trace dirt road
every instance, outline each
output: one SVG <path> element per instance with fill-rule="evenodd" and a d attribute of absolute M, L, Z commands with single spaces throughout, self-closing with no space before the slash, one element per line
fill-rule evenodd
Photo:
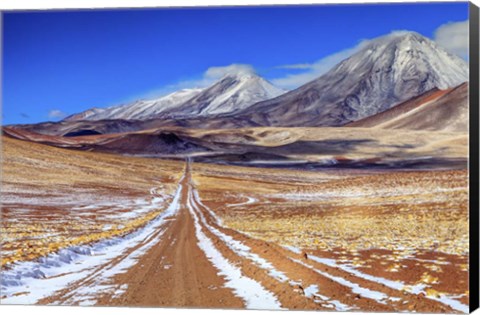
<path fill-rule="evenodd" d="M 467 306 L 449 298 L 427 295 L 422 286 L 407 287 L 400 282 L 372 276 L 337 263 L 335 260 L 318 257 L 253 238 L 234 230 L 222 226 L 222 221 L 208 205 L 202 202 L 192 175 L 195 171 L 191 162 L 187 161 L 184 174 L 179 182 L 175 197 L 165 213 L 145 227 L 116 244 L 106 246 L 93 257 L 98 260 L 91 262 L 91 257 L 76 262 L 66 271 L 35 282 L 36 287 L 46 281 L 56 284 L 67 275 L 73 279 L 50 294 L 39 297 L 36 302 L 40 304 L 189 307 L 249 308 L 254 309 L 289 309 L 403 311 L 432 312 L 463 312 Z M 18 292 L 17 297 L 28 293 Z M 122 250 L 115 250 L 115 246 L 120 246 Z"/>

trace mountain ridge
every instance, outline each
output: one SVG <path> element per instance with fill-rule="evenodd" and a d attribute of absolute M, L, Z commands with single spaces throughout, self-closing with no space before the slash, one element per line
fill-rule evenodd
<path fill-rule="evenodd" d="M 205 88 L 182 89 L 156 99 L 148 100 L 138 100 L 134 102 L 126 104 L 112 106 L 107 108 L 92 108 L 77 114 L 72 115 L 64 119 L 64 121 L 93 120 L 115 119 L 140 120 L 146 120 L 156 118 L 185 118 L 199 115 L 204 116 L 220 114 L 231 112 L 235 110 L 242 110 L 260 101 L 278 96 L 286 91 L 276 87 L 262 77 L 252 73 L 239 73 L 237 74 L 227 74 L 211 85 Z"/>
<path fill-rule="evenodd" d="M 402 33 L 387 35 L 373 40 L 359 51 L 335 66 L 331 70 L 314 80 L 276 98 L 258 103 L 237 115 L 241 118 L 262 126 L 338 126 L 373 115 L 434 88 L 444 89 L 457 86 L 468 81 L 468 65 L 464 60 L 449 53 L 427 38 L 415 32 L 402 32 Z"/>
<path fill-rule="evenodd" d="M 93 108 L 77 114 L 72 115 L 64 119 L 64 121 L 93 120 L 118 119 L 138 119 L 136 120 L 146 119 L 160 114 L 164 111 L 176 106 L 179 103 L 186 101 L 202 91 L 202 89 L 196 88 L 191 89 L 182 89 L 158 98 L 150 100 L 138 100 L 131 103 L 112 106 L 105 108 Z"/>
<path fill-rule="evenodd" d="M 114 113 L 144 113 L 146 117 L 139 120 L 120 118 L 103 118 L 106 111 L 99 109 L 92 109 L 76 115 L 82 120 L 66 120 L 56 123 L 43 123 L 32 125 L 23 125 L 18 127 L 47 134 L 72 136 L 99 133 L 103 134 L 163 127 L 172 127 L 213 129 L 259 127 L 339 127 L 384 112 L 397 105 L 414 98 L 433 89 L 449 89 L 468 81 L 468 67 L 465 61 L 449 53 L 427 38 L 412 32 L 400 32 L 377 38 L 364 45 L 359 51 L 336 65 L 329 71 L 318 78 L 294 90 L 284 93 L 278 89 L 270 90 L 270 82 L 252 73 L 227 74 L 209 87 L 199 90 L 194 90 L 190 96 L 188 90 L 180 90 L 164 97 L 168 99 L 178 94 L 185 94 L 180 98 L 182 104 L 170 102 L 169 108 L 150 114 L 146 108 L 138 109 L 141 104 L 133 103 L 128 106 L 118 106 L 109 108 Z M 254 103 L 255 98 L 267 98 L 267 93 L 269 99 Z M 91 119 L 95 115 L 103 120 Z M 150 106 L 155 109 L 156 100 Z"/>
<path fill-rule="evenodd" d="M 227 74 L 208 88 L 204 89 L 201 93 L 183 104 L 181 106 L 170 111 L 170 117 L 181 117 L 204 116 L 216 115 L 230 113 L 243 110 L 260 101 L 276 97 L 286 92 L 286 91 L 276 87 L 264 78 L 252 73 L 238 73 L 236 74 Z M 178 112 L 182 113 L 187 112 L 187 115 L 178 115 Z"/>

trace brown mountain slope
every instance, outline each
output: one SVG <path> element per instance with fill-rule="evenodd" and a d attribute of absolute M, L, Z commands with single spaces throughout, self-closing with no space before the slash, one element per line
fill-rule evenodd
<path fill-rule="evenodd" d="M 419 96 L 402 103 L 386 111 L 346 125 L 346 127 L 371 127 L 385 129 L 401 129 L 422 130 L 464 132 L 468 132 L 468 83 L 464 83 L 455 88 L 444 90 L 433 89 Z"/>

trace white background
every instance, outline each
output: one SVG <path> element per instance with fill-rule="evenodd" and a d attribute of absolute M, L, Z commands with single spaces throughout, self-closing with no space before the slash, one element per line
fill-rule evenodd
<path fill-rule="evenodd" d="M 245 5 L 276 4 L 303 4 L 348 3 L 385 2 L 399 2 L 401 1 L 381 0 L 305 0 L 248 0 L 244 1 L 236 0 L 161 0 L 88 0 L 0 0 L 0 10 L 19 9 L 82 8 L 104 8 L 137 7 L 155 7 L 184 6 L 213 5 L 217 6 L 224 5 Z M 218 315 L 222 314 L 233 315 L 272 315 L 279 314 L 279 311 L 251 311 L 235 310 L 185 309 L 136 308 L 98 307 L 34 306 L 10 306 L 0 305 L 0 314 L 9 315 L 37 315 L 78 315 L 82 314 L 101 315 L 157 315 L 162 314 L 185 315 Z M 303 315 L 314 314 L 311 311 L 288 311 L 288 315 Z M 480 7 L 480 0 L 472 0 L 476 5 Z M 330 312 L 315 312 L 315 314 L 333 314 Z M 381 315 L 385 315 L 390 313 L 375 313 Z M 476 310 L 475 314 L 480 315 L 480 311 Z M 354 313 L 348 312 L 348 314 L 364 314 L 362 313 Z M 404 2 L 415 2 L 410 0 L 404 0 Z M 436 3 L 445 0 L 435 0 Z"/>

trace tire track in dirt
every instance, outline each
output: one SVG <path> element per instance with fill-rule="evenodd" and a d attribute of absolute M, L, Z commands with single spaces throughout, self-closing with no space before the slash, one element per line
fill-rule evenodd
<path fill-rule="evenodd" d="M 192 179 L 191 162 L 187 161 L 184 174 L 179 183 L 178 208 L 174 216 L 168 218 L 143 240 L 118 257 L 93 269 L 87 276 L 49 297 L 41 300 L 39 304 L 78 304 L 77 294 L 93 289 L 96 305 L 188 307 L 249 308 L 279 308 L 313 310 L 412 311 L 429 312 L 455 312 L 449 306 L 421 295 L 394 289 L 378 282 L 372 281 L 322 261 L 310 259 L 307 254 L 293 252 L 278 245 L 250 237 L 238 231 L 224 227 L 214 211 L 203 203 Z M 102 274 L 119 265 L 124 260 L 133 256 L 136 260 L 134 265 L 103 282 L 96 281 Z M 102 286 L 109 286 L 110 290 L 101 290 Z M 149 247 L 143 253 L 141 249 Z"/>
<path fill-rule="evenodd" d="M 293 263 L 288 258 L 284 257 L 278 252 L 273 244 L 257 240 L 246 243 L 247 238 L 239 233 L 224 228 L 218 224 L 218 220 L 210 209 L 203 204 L 199 198 L 198 194 L 194 194 L 195 196 L 194 201 L 197 206 L 197 209 L 204 218 L 204 226 L 209 226 L 209 237 L 216 239 L 215 245 L 222 249 L 222 253 L 224 253 L 237 264 L 241 266 L 244 273 L 260 282 L 268 289 L 275 293 L 281 302 L 283 307 L 291 309 L 319 309 L 330 310 L 340 304 L 345 311 L 346 307 L 346 302 L 350 307 L 347 309 L 359 309 L 394 310 L 390 306 L 380 304 L 373 300 L 354 301 L 345 296 L 350 293 L 349 289 L 337 284 L 332 284 L 329 279 L 323 278 L 308 268 L 296 266 L 292 269 Z M 261 258 L 266 259 L 269 263 L 280 260 L 284 264 L 275 264 L 274 269 L 281 270 L 289 281 L 282 281 L 270 275 L 267 268 L 260 268 L 254 263 L 243 257 L 230 248 L 226 243 L 231 243 L 239 240 L 241 238 L 241 243 L 255 250 L 254 256 L 261 252 Z M 330 296 L 325 300 L 316 298 L 314 296 L 306 297 L 304 290 L 308 286 L 306 284 L 317 284 L 323 287 L 328 287 L 327 291 L 321 294 Z M 214 229 L 221 233 L 229 230 L 231 233 L 224 233 L 234 239 L 229 241 L 221 238 L 210 230 Z M 309 279 L 303 282 L 302 279 Z M 238 238 L 239 234 L 243 237 Z"/>
<path fill-rule="evenodd" d="M 180 208 L 178 214 L 169 221 L 161 240 L 157 245 L 140 258 L 136 264 L 126 272 L 115 277 L 115 283 L 123 284 L 128 287 L 120 297 L 104 296 L 98 300 L 98 305 L 160 306 L 173 307 L 223 307 L 240 308 L 244 306 L 243 301 L 232 293 L 230 289 L 224 288 L 225 280 L 221 277 L 202 251 L 198 246 L 192 219 L 186 207 L 186 203 L 188 195 L 188 187 L 189 165 L 187 164 L 184 177 L 179 184 L 183 187 L 180 202 Z"/>
<path fill-rule="evenodd" d="M 296 254 L 277 245 L 251 238 L 240 232 L 221 226 L 221 221 L 208 206 L 204 205 L 195 190 L 194 196 L 198 207 L 201 211 L 209 225 L 247 246 L 257 253 L 261 253 L 263 257 L 295 282 L 302 283 L 302 289 L 315 285 L 321 288 L 319 294 L 311 296 L 311 299 L 330 309 L 332 305 L 328 300 L 337 300 L 351 307 L 352 310 L 392 311 L 410 311 L 414 310 L 422 312 L 457 312 L 449 306 L 437 301 L 427 298 L 423 295 L 393 289 L 383 284 L 361 278 L 344 270 L 310 260 L 303 255 Z M 377 294 L 379 299 L 368 298 L 369 296 L 373 297 Z M 310 309 L 305 305 L 299 308 Z M 292 290 L 281 290 L 285 293 Z M 278 297 L 282 301 L 282 294 Z M 321 294 L 323 298 L 317 298 Z"/>
<path fill-rule="evenodd" d="M 217 233 L 212 232 L 212 228 L 206 220 L 204 211 L 200 210 L 200 205 L 194 196 L 193 191 L 192 192 L 190 201 L 192 206 L 192 211 L 199 219 L 199 223 L 202 227 L 206 235 L 220 252 L 225 257 L 233 264 L 239 267 L 244 275 L 258 282 L 270 292 L 274 294 L 283 308 L 294 309 L 327 309 L 306 298 L 300 293 L 300 289 L 296 288 L 289 283 L 289 279 L 280 273 L 275 272 L 274 268 L 268 266 L 268 262 L 261 262 L 261 257 L 255 254 L 249 252 L 249 248 L 243 248 L 243 254 L 239 254 L 238 250 L 235 250 L 235 246 L 239 247 L 241 244 L 235 244 L 235 240 L 227 240 L 220 238 Z M 194 189 L 192 184 L 192 190 Z"/>
<path fill-rule="evenodd" d="M 123 255 L 98 267 L 82 279 L 74 283 L 67 289 L 57 292 L 52 296 L 40 302 L 48 304 L 79 304 L 77 297 L 80 292 L 84 293 L 86 288 L 96 293 L 94 299 L 97 305 L 159 306 L 174 307 L 197 307 L 240 308 L 250 307 L 255 308 L 262 308 L 262 303 L 270 293 L 266 291 L 251 297 L 245 298 L 250 290 L 250 286 L 245 286 L 242 293 L 229 287 L 226 278 L 212 262 L 205 249 L 199 247 L 199 240 L 194 223 L 195 218 L 190 212 L 188 206 L 188 199 L 191 192 L 189 184 L 190 176 L 189 165 L 187 161 L 184 175 L 179 183 L 181 194 L 178 202 L 179 208 L 175 216 L 169 219 L 157 230 L 146 239 Z M 123 273 L 116 275 L 106 283 L 96 282 L 98 276 L 119 264 L 125 258 L 151 242 L 155 242 L 154 246 L 144 253 L 138 255 L 136 263 Z M 238 272 L 241 278 L 236 280 L 247 280 L 249 285 L 257 285 L 263 290 L 260 284 Z M 114 293 L 118 290 L 101 291 L 103 286 L 107 286 L 121 289 L 121 293 Z M 277 306 L 271 303 L 266 303 L 268 309 Z M 230 265 L 230 260 L 225 260 L 226 264 Z M 275 296 L 271 295 L 271 300 L 275 300 Z"/>
<path fill-rule="evenodd" d="M 161 238 L 165 231 L 170 219 L 166 218 L 162 219 L 163 213 L 149 223 L 157 220 L 161 220 L 158 227 L 152 231 L 141 241 L 127 250 L 127 251 L 107 262 L 97 266 L 90 271 L 82 278 L 69 284 L 69 287 L 55 292 L 54 294 L 46 298 L 39 300 L 37 304 L 55 304 L 78 305 L 87 301 L 90 303 L 96 301 L 97 297 L 118 292 L 122 285 L 109 282 L 99 282 L 99 278 L 104 281 L 101 276 L 118 266 L 127 259 L 140 255 L 142 251 L 146 250 L 157 242 Z M 175 208 L 175 197 L 170 207 Z M 178 186 L 177 192 L 182 190 L 182 186 Z M 87 288 L 90 288 L 92 292 L 88 292 Z M 128 235 L 132 235 L 136 232 L 134 232 Z M 106 286 L 109 289 L 105 290 Z M 102 291 L 109 291 L 107 293 Z M 184 178 L 183 176 L 180 183 Z"/>

